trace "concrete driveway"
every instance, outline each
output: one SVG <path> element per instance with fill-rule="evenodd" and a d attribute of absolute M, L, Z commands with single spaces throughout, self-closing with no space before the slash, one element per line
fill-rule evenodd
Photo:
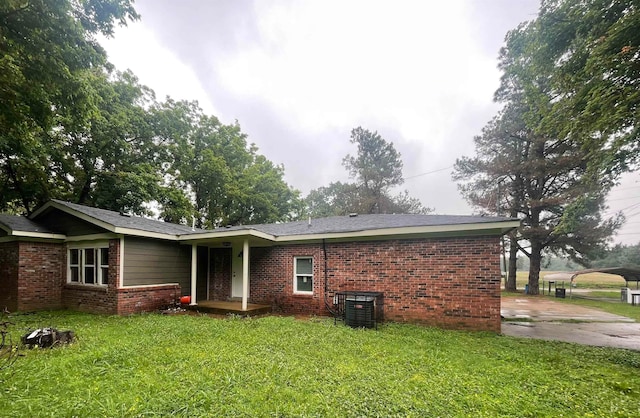
<path fill-rule="evenodd" d="M 562 341 L 595 346 L 604 346 L 631 349 L 640 351 L 640 324 L 629 318 L 611 314 L 598 310 L 559 302 L 541 297 L 502 297 L 501 311 L 502 317 L 509 320 L 502 323 L 502 333 L 509 336 Z M 580 322 L 565 322 L 573 320 Z"/>

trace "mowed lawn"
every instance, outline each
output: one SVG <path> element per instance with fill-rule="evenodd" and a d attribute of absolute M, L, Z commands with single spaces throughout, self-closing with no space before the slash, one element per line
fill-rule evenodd
<path fill-rule="evenodd" d="M 183 315 L 167 316 L 152 314 L 116 317 L 62 311 L 10 316 L 14 338 L 31 329 L 46 326 L 75 330 L 78 341 L 67 347 L 27 350 L 10 369 L 0 372 L 0 417 L 72 416 L 87 417 L 118 416 L 366 417 L 488 416 L 640 416 L 640 352 L 514 338 L 485 333 L 449 331 L 411 325 L 383 324 L 378 331 L 349 328 L 328 318 L 267 317 L 248 319 Z"/>

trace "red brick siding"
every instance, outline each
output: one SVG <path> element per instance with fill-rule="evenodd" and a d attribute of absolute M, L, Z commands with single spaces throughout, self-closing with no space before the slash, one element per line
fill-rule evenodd
<path fill-rule="evenodd" d="M 0 243 L 0 309 L 5 308 L 12 312 L 18 310 L 18 267 L 19 251 L 18 242 L 7 242 L 5 243 Z"/>
<path fill-rule="evenodd" d="M 378 291 L 384 293 L 384 317 L 388 320 L 426 324 L 446 328 L 500 331 L 500 288 L 499 241 L 497 237 L 477 237 L 342 243 L 327 243 L 328 301 L 332 300 L 333 292 L 345 290 Z M 284 312 L 295 313 L 328 314 L 324 304 L 324 256 L 321 244 L 308 244 L 251 250 L 251 300 L 256 303 L 270 303 Z M 314 260 L 314 296 L 293 295 L 293 260 L 294 256 L 312 256 Z"/>
<path fill-rule="evenodd" d="M 17 278 L 15 275 L 16 259 L 11 255 L 13 265 L 8 268 L 11 279 L 8 282 L 10 287 L 9 292 L 15 299 L 13 306 L 14 310 L 21 311 L 27 311 L 47 309 L 56 309 L 61 307 L 61 277 L 64 263 L 63 254 L 63 246 L 58 243 L 34 242 L 16 242 L 13 250 L 17 257 Z"/>
<path fill-rule="evenodd" d="M 295 313 L 325 315 L 329 313 L 324 306 L 324 283 L 323 278 L 324 270 L 322 246 L 315 244 L 303 244 L 290 246 L 281 246 L 266 248 L 255 248 L 250 250 L 250 296 L 253 303 L 271 304 L 274 310 L 285 313 Z M 302 295 L 294 294 L 294 257 L 313 257 L 313 285 L 314 291 L 313 295 Z"/>

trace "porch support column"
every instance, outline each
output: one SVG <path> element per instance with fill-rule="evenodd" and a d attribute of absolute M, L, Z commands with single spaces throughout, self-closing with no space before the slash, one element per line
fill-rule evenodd
<path fill-rule="evenodd" d="M 243 243 L 243 255 L 242 286 L 242 310 L 246 311 L 248 307 L 248 301 L 249 279 L 249 242 L 246 238 Z"/>
<path fill-rule="evenodd" d="M 190 305 L 197 305 L 196 300 L 197 275 L 197 245 L 192 243 L 191 267 L 191 287 L 190 296 L 191 298 Z"/>

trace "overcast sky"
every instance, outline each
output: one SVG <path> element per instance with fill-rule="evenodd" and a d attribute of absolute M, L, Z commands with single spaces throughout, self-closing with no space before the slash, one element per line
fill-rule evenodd
<path fill-rule="evenodd" d="M 286 181 L 305 195 L 312 189 L 337 181 L 348 181 L 348 174 L 341 163 L 344 156 L 357 150 L 349 141 L 351 129 L 359 126 L 379 133 L 401 153 L 404 164 L 405 188 L 437 213 L 469 214 L 473 211 L 461 197 L 450 175 L 456 158 L 474 155 L 473 138 L 499 109 L 491 98 L 499 83 L 497 57 L 507 31 L 536 16 L 539 0 L 358 1 L 244 0 L 136 0 L 136 8 L 143 19 L 117 31 L 114 38 L 101 41 L 118 70 L 130 69 L 162 99 L 168 95 L 175 99 L 197 100 L 206 113 L 215 115 L 225 124 L 237 120 L 248 137 L 271 162 L 285 165 Z M 616 240 L 636 244 L 640 239 L 640 184 L 637 176 L 629 176 L 612 196 L 611 208 L 632 216 Z"/>

